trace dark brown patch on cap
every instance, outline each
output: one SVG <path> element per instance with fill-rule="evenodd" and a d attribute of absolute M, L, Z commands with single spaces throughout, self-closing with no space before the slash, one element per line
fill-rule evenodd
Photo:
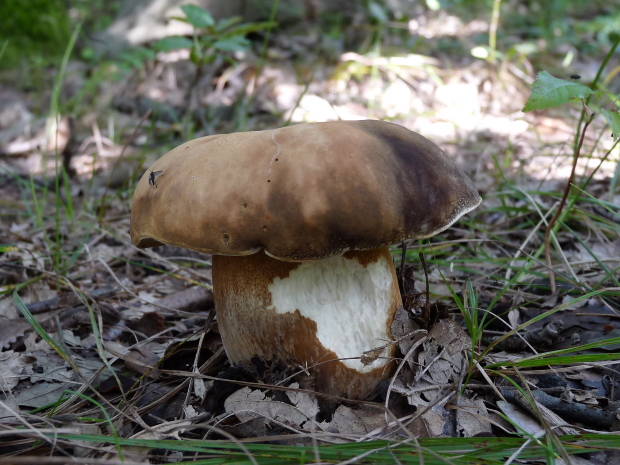
<path fill-rule="evenodd" d="M 163 156 L 147 171 L 138 184 L 133 198 L 131 232 L 134 243 L 147 246 L 149 240 L 177 245 L 216 254 L 247 255 L 263 249 L 271 256 L 286 260 L 316 259 L 354 249 L 371 249 L 410 238 L 425 237 L 435 234 L 478 205 L 480 198 L 469 180 L 437 146 L 423 137 L 400 126 L 380 121 L 341 121 L 326 123 L 301 124 L 274 130 L 211 136 L 191 141 Z M 149 185 L 149 172 L 163 171 L 156 189 Z"/>

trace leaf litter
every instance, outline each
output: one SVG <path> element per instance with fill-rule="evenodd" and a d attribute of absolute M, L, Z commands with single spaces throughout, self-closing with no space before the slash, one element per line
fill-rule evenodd
<path fill-rule="evenodd" d="M 406 67 L 360 55 L 342 55 L 336 66 L 341 77 L 302 83 L 286 61 L 270 63 L 257 79 L 256 115 L 251 127 L 269 127 L 279 120 L 272 115 L 285 111 L 293 119 L 323 120 L 326 107 L 336 116 L 391 118 L 435 138 L 460 160 L 485 196 L 485 207 L 474 215 L 474 232 L 458 224 L 430 243 L 427 251 L 429 291 L 415 250 L 405 266 L 403 295 L 412 297 L 394 321 L 393 332 L 401 367 L 396 378 L 367 402 L 331 400 L 311 392 L 303 373 L 260 361 L 249 367 L 230 367 L 224 356 L 214 314 L 208 257 L 170 247 L 138 252 L 127 238 L 128 198 L 135 174 L 149 164 L 149 154 L 137 161 L 144 140 L 155 135 L 139 129 L 136 137 L 123 133 L 127 151 L 109 131 L 79 120 L 67 136 L 78 141 L 68 161 L 74 172 L 69 188 L 79 206 L 76 218 L 56 230 L 53 224 L 54 198 L 45 199 L 53 185 L 39 141 L 23 152 L 14 150 L 42 137 L 27 99 L 16 91 L 9 109 L 23 115 L 2 134 L 3 147 L 13 147 L 0 161 L 0 192 L 8 221 L 0 223 L 0 235 L 13 249 L 1 253 L 0 340 L 0 426 L 15 429 L 26 414 L 38 428 L 53 420 L 82 433 L 117 430 L 122 437 L 180 438 L 277 437 L 283 442 L 302 443 L 316 439 L 327 442 L 382 438 L 499 436 L 524 430 L 536 435 L 550 428 L 569 433 L 582 430 L 618 431 L 619 367 L 614 361 L 545 366 L 516 365 L 532 356 L 612 339 L 580 353 L 617 353 L 620 342 L 617 294 L 596 296 L 584 302 L 576 298 L 588 291 L 617 281 L 619 247 L 617 198 L 608 194 L 608 179 L 598 173 L 587 192 L 612 204 L 582 203 L 569 223 L 577 232 L 557 234 L 566 259 L 559 270 L 568 277 L 559 295 L 548 296 L 543 270 L 532 258 L 541 242 L 541 234 L 527 237 L 554 200 L 542 192 L 556 190 L 565 182 L 566 159 L 551 160 L 546 142 L 563 143 L 573 130 L 570 121 L 553 115 L 512 115 L 526 84 L 513 75 L 502 83 L 510 92 L 493 91 L 500 79 L 477 61 L 459 70 L 443 68 L 436 60 L 412 67 L 414 56 L 406 57 Z M 150 85 L 148 95 L 165 95 L 165 85 L 183 81 L 183 64 L 163 65 L 176 79 L 148 76 L 148 82 L 127 84 L 128 105 L 105 109 L 106 116 L 134 129 L 139 126 L 143 105 L 154 105 L 139 90 Z M 481 341 L 473 342 L 451 296 L 454 289 L 459 295 L 471 279 L 478 294 L 478 310 L 488 316 Z M 26 282 L 18 291 L 44 329 L 71 357 L 71 365 L 49 346 L 16 309 L 9 293 Z M 235 72 L 224 94 L 203 82 L 205 96 L 226 103 L 245 87 L 245 73 Z M 483 350 L 522 324 L 563 303 L 567 307 L 505 339 L 486 354 Z M 413 118 L 401 113 L 405 101 L 418 106 L 418 113 L 436 111 L 436 118 Z M 176 130 L 165 117 L 152 120 L 155 134 Z M 61 249 L 67 268 L 61 273 L 52 266 L 55 249 Z M 211 131 L 228 132 L 232 123 L 216 115 Z M 91 444 L 73 444 L 74 455 L 97 455 Z M 547 98 L 571 98 L 585 91 L 575 86 Z M 427 69 L 446 79 L 443 86 L 432 85 Z M 427 299 L 432 309 L 432 321 L 420 321 Z M 459 109 L 470 117 L 455 115 L 454 96 L 464 96 Z M 96 209 L 87 208 L 80 198 L 101 200 Z M 371 108 L 358 104 L 370 96 L 378 103 Z M 364 66 L 378 66 L 380 74 L 363 73 Z M 36 212 L 36 202 L 47 202 L 44 215 Z M 99 427 L 80 420 L 83 416 L 98 419 Z M 500 260 L 508 260 L 513 268 L 508 275 Z M 588 174 L 588 164 L 579 164 L 580 174 Z M 142 453 L 135 460 L 149 460 L 153 456 Z M 514 179 L 514 185 L 503 184 L 502 178 Z M 39 176 L 29 186 L 28 175 Z"/>

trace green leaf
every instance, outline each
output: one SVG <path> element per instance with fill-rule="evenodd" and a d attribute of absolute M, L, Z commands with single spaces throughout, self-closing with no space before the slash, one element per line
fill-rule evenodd
<path fill-rule="evenodd" d="M 155 53 L 153 50 L 143 47 L 134 47 L 125 51 L 120 55 L 119 60 L 120 60 L 119 64 L 126 67 L 131 68 L 139 69 L 143 66 L 146 61 L 151 60 L 155 58 Z"/>
<path fill-rule="evenodd" d="M 541 71 L 538 75 L 533 85 L 531 94 L 523 110 L 525 112 L 550 108 L 560 106 L 573 100 L 578 99 L 583 99 L 592 94 L 592 89 L 584 85 L 574 82 L 557 78 L 545 71 Z"/>
<path fill-rule="evenodd" d="M 320 456 L 324 463 L 341 463 L 392 464 L 396 463 L 417 464 L 422 463 L 437 465 L 468 465 L 473 463 L 489 465 L 501 465 L 517 454 L 522 463 L 545 462 L 552 450 L 543 442 L 527 437 L 422 438 L 413 446 L 410 441 L 392 441 L 378 440 L 354 442 L 343 444 L 294 445 L 243 443 L 222 440 L 158 439 L 123 438 L 115 434 L 101 435 L 43 431 L 50 438 L 68 441 L 80 441 L 104 445 L 129 446 L 146 450 L 153 449 L 200 453 L 204 459 L 200 463 L 219 464 L 274 464 L 309 463 L 308 457 Z M 616 434 L 590 434 L 555 436 L 567 454 L 579 454 L 617 449 L 620 445 L 620 436 Z"/>
<path fill-rule="evenodd" d="M 509 367 L 513 366 L 527 368 L 547 366 L 573 365 L 603 361 L 618 360 L 620 359 L 620 353 L 591 353 L 589 354 L 583 354 L 568 356 L 549 357 L 545 358 L 528 360 L 521 360 L 505 362 L 497 364 L 505 367 Z"/>
<path fill-rule="evenodd" d="M 186 49 L 191 47 L 193 43 L 190 39 L 180 36 L 170 36 L 162 39 L 154 43 L 153 47 L 158 51 L 162 51 L 163 52 L 181 49 Z"/>
<path fill-rule="evenodd" d="M 241 36 L 235 36 L 227 38 L 216 41 L 213 45 L 213 47 L 219 50 L 231 52 L 245 49 L 251 44 L 248 40 Z"/>
<path fill-rule="evenodd" d="M 245 23 L 233 27 L 225 32 L 222 32 L 222 36 L 241 35 L 245 35 L 250 33 L 273 28 L 279 24 L 276 22 L 269 21 L 265 22 Z"/>
<path fill-rule="evenodd" d="M 370 2 L 368 5 L 368 8 L 371 15 L 373 17 L 381 24 L 386 24 L 389 20 L 388 15 L 384 8 L 378 3 L 374 2 Z"/>
<path fill-rule="evenodd" d="M 197 28 L 206 28 L 214 26 L 215 22 L 212 16 L 208 11 L 201 7 L 194 5 L 189 4 L 181 6 L 181 9 L 186 16 L 188 21 L 192 25 Z"/>
<path fill-rule="evenodd" d="M 215 28 L 216 32 L 221 32 L 241 22 L 242 18 L 240 17 L 229 17 L 231 18 L 226 18 L 219 21 L 216 23 Z"/>
<path fill-rule="evenodd" d="M 607 121 L 612 131 L 612 136 L 616 141 L 620 136 L 620 112 L 607 110 L 608 109 L 600 109 L 603 115 Z"/>

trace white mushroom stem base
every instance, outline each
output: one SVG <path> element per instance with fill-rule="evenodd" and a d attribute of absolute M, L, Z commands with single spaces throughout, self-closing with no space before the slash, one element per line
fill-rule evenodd
<path fill-rule="evenodd" d="M 228 357 L 233 363 L 246 362 L 255 357 L 306 367 L 313 377 L 315 389 L 326 393 L 354 398 L 364 398 L 371 394 L 379 382 L 391 374 L 394 344 L 390 344 L 392 322 L 396 311 L 402 304 L 392 258 L 387 247 L 365 251 L 354 251 L 320 260 L 296 263 L 279 261 L 261 253 L 248 256 L 235 257 L 218 255 L 213 257 L 214 295 L 219 328 Z"/>

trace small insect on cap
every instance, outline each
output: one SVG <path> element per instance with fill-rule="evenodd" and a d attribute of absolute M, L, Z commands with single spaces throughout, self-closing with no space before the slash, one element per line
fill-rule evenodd
<path fill-rule="evenodd" d="M 435 144 L 418 134 L 398 125 L 380 121 L 340 121 L 336 122 L 302 124 L 271 130 L 208 136 L 190 141 L 174 149 L 155 162 L 138 183 L 133 199 L 131 219 L 131 237 L 141 248 L 164 243 L 177 245 L 213 254 L 248 255 L 263 249 L 270 256 L 283 260 L 309 260 L 335 255 L 351 249 L 371 249 L 399 242 L 405 239 L 431 236 L 445 229 L 480 203 L 480 197 L 469 179 Z"/>

